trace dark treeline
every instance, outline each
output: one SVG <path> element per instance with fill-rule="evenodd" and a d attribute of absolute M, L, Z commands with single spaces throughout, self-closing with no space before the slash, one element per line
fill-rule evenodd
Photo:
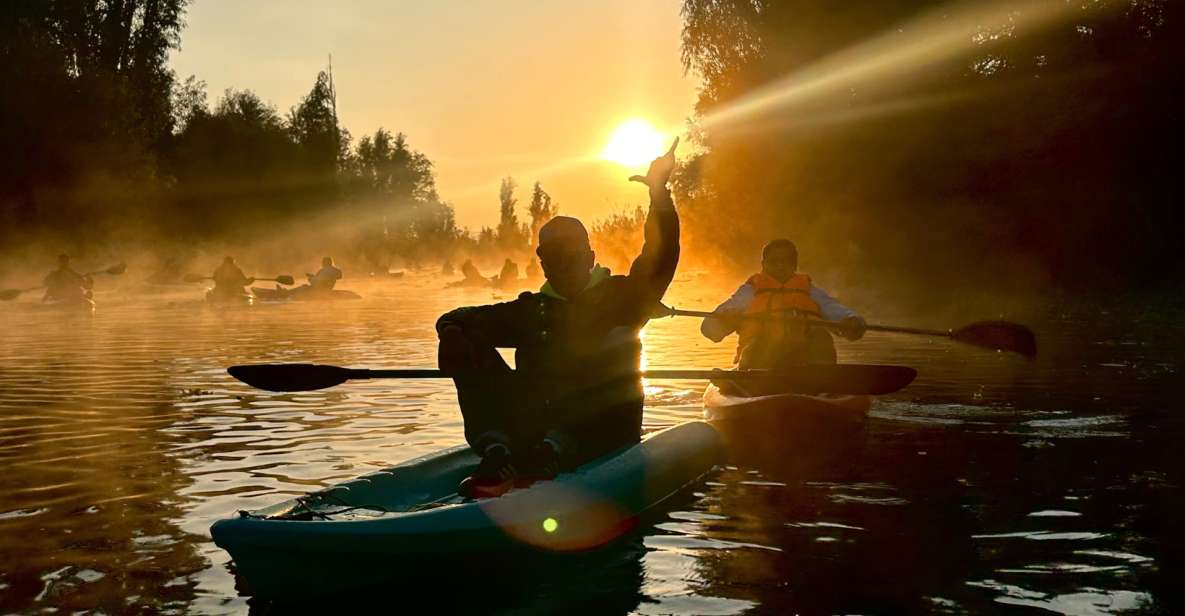
<path fill-rule="evenodd" d="M 518 223 L 514 181 L 508 178 L 501 187 L 501 224 L 472 235 L 456 225 L 452 208 L 437 194 L 432 161 L 410 146 L 405 136 L 380 129 L 355 141 L 337 119 L 336 95 L 329 70 L 316 75 L 306 96 L 284 113 L 249 90 L 228 90 L 211 104 L 204 83 L 193 77 L 180 81 L 168 66 L 168 54 L 179 45 L 186 0 L 73 0 L 64 2 L 15 2 L 0 8 L 0 129 L 0 241 L 10 254 L 66 250 L 84 255 L 149 249 L 160 257 L 199 254 L 204 250 L 236 250 L 283 243 L 276 260 L 308 259 L 325 251 L 374 269 L 384 269 L 396 258 L 410 263 L 479 256 L 494 264 L 507 254 L 521 259 L 537 226 L 555 214 L 557 206 L 537 182 L 533 188 L 527 222 Z"/>
<path fill-rule="evenodd" d="M 1175 263 L 1182 228 L 1179 148 L 1182 135 L 1182 66 L 1185 29 L 1181 3 L 1156 0 L 956 4 L 926 0 L 846 3 L 757 0 L 685 0 L 682 56 L 687 69 L 703 77 L 696 122 L 704 152 L 689 163 L 679 181 L 689 230 L 700 245 L 747 269 L 756 264 L 756 248 L 774 232 L 796 239 L 811 269 L 850 273 L 852 285 L 953 284 L 999 288 L 1108 288 L 1180 283 L 1182 276 Z M 764 105 L 743 106 L 770 93 L 783 95 Z M 921 45 L 932 45 L 926 52 L 910 55 Z"/>

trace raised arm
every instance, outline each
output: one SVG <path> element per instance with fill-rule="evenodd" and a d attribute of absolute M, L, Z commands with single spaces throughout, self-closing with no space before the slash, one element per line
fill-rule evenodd
<path fill-rule="evenodd" d="M 644 296 L 644 302 L 651 304 L 660 301 L 673 278 L 678 262 L 680 250 L 679 241 L 680 229 L 678 216 L 667 183 L 676 163 L 674 153 L 679 141 L 677 137 L 668 152 L 652 162 L 646 176 L 634 176 L 629 179 L 649 186 L 650 205 L 644 229 L 644 245 L 640 254 L 631 265 L 629 278 L 636 283 Z"/>

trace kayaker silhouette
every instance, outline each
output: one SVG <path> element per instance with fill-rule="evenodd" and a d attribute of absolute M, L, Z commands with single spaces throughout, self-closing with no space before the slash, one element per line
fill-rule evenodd
<path fill-rule="evenodd" d="M 234 258 L 230 256 L 226 256 L 221 264 L 213 273 L 211 277 L 215 285 L 213 289 L 207 294 L 207 298 L 220 301 L 237 300 L 250 297 L 250 293 L 244 288 L 254 282 L 255 278 L 246 276 L 237 264 Z"/>
<path fill-rule="evenodd" d="M 626 275 L 611 275 L 608 269 L 596 264 L 586 227 L 574 217 L 556 217 L 540 228 L 537 249 L 546 282 L 538 293 L 525 292 L 511 302 L 455 309 L 437 320 L 440 368 L 454 376 L 468 444 L 483 458 L 476 471 L 459 485 L 460 494 L 471 497 L 500 494 L 519 482 L 555 477 L 556 473 L 640 440 L 644 390 L 638 372 L 641 349 L 638 333 L 672 281 L 679 255 L 679 221 L 667 184 L 675 163 L 676 139 L 667 153 L 651 162 L 647 175 L 629 178 L 649 186 L 650 202 L 643 249 Z M 516 368 L 512 371 L 495 348 L 515 348 Z"/>
<path fill-rule="evenodd" d="M 836 363 L 836 354 L 833 341 L 826 328 L 808 326 L 804 319 L 818 319 L 840 323 L 840 332 L 850 340 L 858 340 L 863 336 L 866 326 L 864 319 L 855 311 L 845 306 L 822 289 L 814 285 L 810 276 L 797 271 L 798 250 L 790 239 L 775 239 L 766 244 L 762 251 L 762 269 L 744 282 L 731 297 L 717 307 L 701 324 L 701 334 L 717 343 L 735 331 L 738 335 L 738 347 L 735 359 L 740 368 L 776 368 L 805 363 Z"/>
<path fill-rule="evenodd" d="M 58 258 L 58 268 L 46 275 L 43 281 L 43 285 L 46 289 L 42 301 L 47 302 L 52 301 L 64 303 L 77 303 L 88 302 L 91 296 L 94 283 L 93 278 L 88 274 L 80 274 L 73 269 L 70 263 L 70 256 L 62 253 Z"/>

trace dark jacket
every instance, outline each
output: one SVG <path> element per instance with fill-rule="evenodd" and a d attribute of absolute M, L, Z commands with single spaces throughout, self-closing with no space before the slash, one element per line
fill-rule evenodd
<path fill-rule="evenodd" d="M 673 279 L 679 256 L 679 222 L 669 191 L 652 191 L 650 208 L 645 225 L 645 244 L 626 275 L 612 275 L 571 298 L 563 299 L 542 293 L 523 293 L 514 301 L 484 306 L 459 308 L 444 315 L 437 322 L 438 332 L 447 325 L 459 325 L 466 334 L 496 347 L 516 349 L 516 373 L 542 425 L 572 432 L 577 438 L 622 444 L 640 438 L 643 392 L 638 374 L 641 346 L 638 334 Z"/>

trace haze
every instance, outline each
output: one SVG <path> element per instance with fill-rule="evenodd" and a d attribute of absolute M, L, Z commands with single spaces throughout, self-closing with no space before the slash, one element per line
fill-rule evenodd
<path fill-rule="evenodd" d="M 357 138 L 380 127 L 407 133 L 411 145 L 434 160 L 441 197 L 455 206 L 459 225 L 475 228 L 497 224 L 498 180 L 510 174 L 523 186 L 540 179 L 567 214 L 594 219 L 645 201 L 644 193 L 625 181 L 631 170 L 596 158 L 617 125 L 639 117 L 668 132 L 681 128 L 695 103 L 696 81 L 683 75 L 679 59 L 680 3 L 672 0 L 639 3 L 617 0 L 595 3 L 561 2 L 385 2 L 377 0 L 351 1 L 348 12 L 337 5 L 304 0 L 241 3 L 207 0 L 190 5 L 179 50 L 170 63 L 182 79 L 192 74 L 207 82 L 212 103 L 226 88 L 251 88 L 283 112 L 299 101 L 332 54 L 340 121 Z"/>

